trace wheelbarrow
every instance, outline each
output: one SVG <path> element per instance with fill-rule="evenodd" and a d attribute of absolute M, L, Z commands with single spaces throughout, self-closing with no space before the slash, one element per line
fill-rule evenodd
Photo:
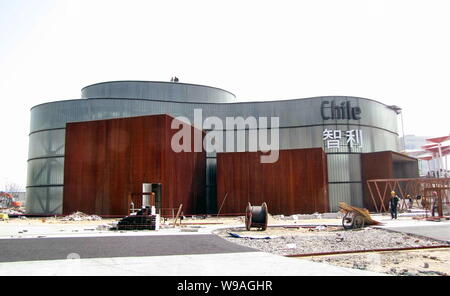
<path fill-rule="evenodd" d="M 344 214 L 342 221 L 343 228 L 347 230 L 352 229 L 357 229 L 362 228 L 367 225 L 380 225 L 381 223 L 372 219 L 368 210 L 351 206 L 343 202 L 339 202 L 339 207 Z"/>

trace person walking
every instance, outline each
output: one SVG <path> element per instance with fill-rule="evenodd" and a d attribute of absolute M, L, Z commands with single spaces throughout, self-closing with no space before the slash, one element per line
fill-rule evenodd
<path fill-rule="evenodd" d="M 434 191 L 432 192 L 431 205 L 432 217 L 436 216 L 435 215 L 435 213 L 438 213 L 438 195 L 436 191 Z M 438 215 L 439 217 L 439 214 Z"/>
<path fill-rule="evenodd" d="M 391 219 L 397 219 L 397 210 L 398 204 L 400 200 L 400 199 L 394 190 L 393 192 L 392 190 L 391 194 L 391 198 L 389 202 L 390 209 L 391 215 Z"/>

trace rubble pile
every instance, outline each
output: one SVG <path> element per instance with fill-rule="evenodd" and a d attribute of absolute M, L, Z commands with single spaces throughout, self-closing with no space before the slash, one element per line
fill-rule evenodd
<path fill-rule="evenodd" d="M 25 213 L 25 209 L 23 208 L 5 208 L 7 209 L 2 209 L 1 208 L 0 213 L 10 215 L 8 216 L 21 215 Z"/>
<path fill-rule="evenodd" d="M 80 212 L 76 212 L 72 214 L 61 218 L 61 221 L 99 221 L 103 219 L 99 216 L 95 215 L 88 215 L 84 213 Z"/>

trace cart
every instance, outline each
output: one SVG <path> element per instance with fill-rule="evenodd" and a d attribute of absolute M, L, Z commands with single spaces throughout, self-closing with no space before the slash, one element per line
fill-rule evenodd
<path fill-rule="evenodd" d="M 344 214 L 342 221 L 343 228 L 347 230 L 350 229 L 357 229 L 362 228 L 367 225 L 380 225 L 381 223 L 372 219 L 368 210 L 351 206 L 343 202 L 339 202 L 339 207 Z"/>

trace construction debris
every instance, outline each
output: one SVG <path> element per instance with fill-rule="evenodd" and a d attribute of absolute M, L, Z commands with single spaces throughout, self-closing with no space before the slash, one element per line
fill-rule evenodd
<path fill-rule="evenodd" d="M 273 239 L 278 238 L 278 236 L 274 236 L 260 235 L 241 235 L 236 233 L 230 232 L 227 233 L 232 237 L 237 238 L 255 239 Z"/>
<path fill-rule="evenodd" d="M 59 220 L 64 221 L 99 221 L 103 219 L 99 216 L 95 215 L 88 215 L 84 213 L 80 212 L 76 212 L 72 214 L 64 217 Z"/>
<path fill-rule="evenodd" d="M 192 228 L 182 228 L 181 227 L 180 232 L 198 232 L 199 230 L 198 228 L 194 228 L 190 227 Z"/>
<path fill-rule="evenodd" d="M 95 230 L 102 231 L 111 230 L 111 228 L 117 227 L 115 226 L 117 225 L 101 224 L 103 225 L 98 225 L 95 229 Z"/>
<path fill-rule="evenodd" d="M 23 215 L 25 213 L 25 209 L 23 208 L 5 208 L 0 210 L 0 213 L 10 215 L 8 216 L 12 216 Z"/>

